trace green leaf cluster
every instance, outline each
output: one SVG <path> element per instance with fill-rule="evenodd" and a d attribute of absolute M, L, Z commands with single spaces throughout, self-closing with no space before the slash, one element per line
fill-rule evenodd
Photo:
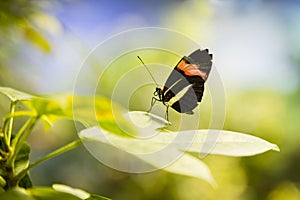
<path fill-rule="evenodd" d="M 174 132 L 167 130 L 166 120 L 152 114 L 140 111 L 134 111 L 128 112 L 119 105 L 101 96 L 87 97 L 68 95 L 36 96 L 5 87 L 0 87 L 0 93 L 10 98 L 10 111 L 3 119 L 0 131 L 0 199 L 52 199 L 56 197 L 60 199 L 107 199 L 100 196 L 89 194 L 81 190 L 62 185 L 55 185 L 51 188 L 33 187 L 30 178 L 29 170 L 42 162 L 73 149 L 83 143 L 97 157 L 105 154 L 114 159 L 113 153 L 103 151 L 103 146 L 108 146 L 128 154 L 152 166 L 156 169 L 162 169 L 169 172 L 202 179 L 216 186 L 215 181 L 208 167 L 199 157 L 209 154 L 213 154 L 229 156 L 251 156 L 270 150 L 280 151 L 276 145 L 256 137 L 241 133 L 222 130 L 187 130 Z M 42 120 L 46 130 L 58 119 L 71 119 L 81 123 L 86 127 L 79 133 L 80 139 L 72 142 L 58 149 L 31 163 L 29 161 L 30 145 L 25 141 L 39 120 Z M 13 131 L 15 120 L 22 116 L 27 119 L 21 128 Z M 17 104 L 23 104 L 24 108 L 17 110 Z M 159 152 L 154 156 L 150 154 L 154 152 Z M 128 165 L 125 158 L 124 166 Z"/>
<path fill-rule="evenodd" d="M 29 157 L 30 153 L 30 145 L 25 141 L 39 120 L 42 120 L 45 126 L 45 129 L 49 129 L 53 122 L 59 119 L 66 118 L 72 118 L 71 103 L 69 96 L 65 95 L 64 101 L 59 101 L 59 99 L 31 95 L 26 93 L 9 88 L 4 87 L 0 87 L 0 93 L 1 93 L 10 99 L 10 111 L 3 119 L 0 131 L 0 199 L 40 199 L 44 200 L 51 199 L 107 199 L 103 197 L 86 193 L 84 197 L 77 194 L 80 190 L 65 186 L 57 185 L 53 188 L 39 187 L 33 187 L 30 177 L 29 170 L 44 161 L 54 157 L 81 145 L 81 140 L 74 141 L 54 151 L 34 162 L 30 163 Z M 13 131 L 15 128 L 14 124 L 18 117 L 24 117 L 28 120 L 17 130 Z M 23 104 L 22 109 L 17 109 L 17 104 Z M 82 190 L 81 194 L 85 193 Z"/>
<path fill-rule="evenodd" d="M 2 193 L 0 193 L 0 196 L 2 200 L 10 200 L 14 199 L 15 200 L 51 200 L 55 199 L 72 200 L 107 200 L 109 199 L 98 195 L 92 195 L 82 190 L 77 189 L 69 187 L 70 186 L 60 185 L 55 186 L 54 184 L 52 188 L 48 187 L 36 187 L 28 189 L 19 188 L 15 188 L 11 189 L 6 192 Z M 68 188 L 67 190 L 64 188 Z"/>

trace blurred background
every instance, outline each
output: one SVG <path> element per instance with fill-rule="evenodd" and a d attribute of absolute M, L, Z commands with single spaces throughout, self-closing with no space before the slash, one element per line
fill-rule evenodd
<path fill-rule="evenodd" d="M 203 160 L 210 168 L 218 184 L 217 188 L 213 188 L 207 183 L 198 179 L 175 175 L 160 171 L 144 174 L 130 174 L 116 171 L 99 163 L 82 147 L 46 162 L 31 171 L 34 185 L 48 186 L 54 183 L 66 184 L 115 199 L 168 199 L 172 200 L 191 199 L 221 199 L 225 200 L 243 199 L 248 200 L 263 199 L 267 200 L 300 199 L 300 123 L 300 39 L 300 2 L 290 0 L 282 1 L 252 0 L 164 0 L 140 1 L 134 0 L 118 1 L 92 0 L 39 0 L 11 0 L 0 2 L 0 85 L 38 94 L 71 92 L 75 78 L 81 64 L 95 46 L 113 35 L 130 29 L 153 26 L 167 28 L 180 32 L 198 43 L 204 48 L 209 48 L 214 55 L 214 66 L 218 71 L 223 81 L 226 97 L 226 115 L 224 129 L 248 133 L 262 138 L 279 145 L 281 152 L 269 152 L 252 157 L 236 158 L 217 156 L 207 156 Z M 76 138 L 76 129 L 71 121 L 58 121 L 47 134 L 39 124 L 29 139 L 32 149 L 32 160 Z M 0 108 L 1 116 L 8 111 L 8 102 L 1 99 Z M 203 123 L 201 128 L 207 128 L 207 123 Z"/>

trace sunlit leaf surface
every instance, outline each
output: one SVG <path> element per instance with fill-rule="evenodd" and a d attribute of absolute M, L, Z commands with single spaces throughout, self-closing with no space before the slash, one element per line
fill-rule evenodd
<path fill-rule="evenodd" d="M 11 88 L 5 87 L 0 87 L 0 93 L 1 93 L 7 96 L 10 100 L 14 102 L 17 101 L 24 101 L 31 100 L 36 97 L 34 97 L 34 96 L 17 90 Z"/>
<path fill-rule="evenodd" d="M 138 131 L 138 135 L 134 138 L 128 138 L 120 137 L 98 127 L 94 127 L 81 131 L 80 135 L 84 142 L 93 141 L 98 143 L 98 149 L 93 147 L 94 154 L 104 154 L 100 145 L 110 145 L 118 149 L 128 153 L 148 163 L 157 168 L 176 173 L 203 179 L 214 185 L 214 180 L 207 166 L 199 159 L 187 154 L 187 152 L 195 152 L 199 154 L 214 154 L 232 156 L 248 156 L 258 154 L 270 150 L 280 150 L 277 146 L 262 139 L 253 136 L 235 132 L 220 130 L 196 130 L 173 132 L 166 132 L 159 129 L 168 123 L 163 119 L 157 116 L 143 112 L 137 111 L 133 111 L 124 115 Z"/>
<path fill-rule="evenodd" d="M 64 185 L 56 184 L 57 185 L 53 185 L 53 188 L 47 187 L 37 187 L 31 188 L 26 190 L 22 188 L 14 188 L 2 193 L 0 193 L 0 199 L 3 200 L 51 200 L 55 199 L 62 200 L 75 200 L 92 199 L 99 200 L 101 199 L 108 200 L 110 199 L 97 195 L 90 194 L 84 191 L 77 189 Z"/>
<path fill-rule="evenodd" d="M 79 189 L 70 187 L 70 186 L 59 184 L 56 184 L 52 185 L 53 189 L 57 191 L 68 193 L 78 197 L 81 199 L 86 199 L 103 200 L 109 200 L 108 198 L 97 195 L 87 193 L 86 191 Z"/>
<path fill-rule="evenodd" d="M 0 196 L 1 200 L 38 200 L 36 199 L 47 200 L 59 199 L 70 200 L 81 200 L 80 198 L 75 196 L 71 194 L 66 193 L 54 190 L 55 189 L 44 187 L 38 187 L 26 190 L 21 188 L 16 188 L 9 190 L 6 192 L 0 194 Z"/>
<path fill-rule="evenodd" d="M 197 133 L 188 150 L 188 151 L 193 152 L 208 154 L 214 154 L 230 156 L 250 156 L 262 153 L 270 150 L 279 151 L 279 147 L 275 144 L 269 142 L 258 137 L 246 134 L 231 131 L 221 130 L 197 130 Z M 212 148 L 208 149 L 203 148 L 203 143 L 211 143 Z M 216 141 L 206 140 L 209 135 L 212 138 L 216 138 Z M 184 134 L 188 134 L 192 131 L 184 131 Z"/>
<path fill-rule="evenodd" d="M 80 189 L 76 189 L 66 185 L 59 184 L 55 184 L 51 186 L 57 191 L 68 193 L 78 197 L 82 199 L 85 199 L 89 197 L 90 195 L 90 194 Z"/>

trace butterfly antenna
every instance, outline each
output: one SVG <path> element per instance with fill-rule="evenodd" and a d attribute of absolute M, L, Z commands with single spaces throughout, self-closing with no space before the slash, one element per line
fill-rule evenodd
<path fill-rule="evenodd" d="M 149 69 L 145 64 L 142 59 L 138 56 L 137 55 L 138 58 L 145 67 L 153 80 L 157 86 L 158 88 L 158 85 L 153 76 Z"/>

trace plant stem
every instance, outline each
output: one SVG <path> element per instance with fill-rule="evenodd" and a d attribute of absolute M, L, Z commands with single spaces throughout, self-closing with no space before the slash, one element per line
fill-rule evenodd
<path fill-rule="evenodd" d="M 26 170 L 28 170 L 34 167 L 42 162 L 46 161 L 47 160 L 57 156 L 71 150 L 79 146 L 80 144 L 81 146 L 81 140 L 78 140 L 74 141 L 54 151 L 48 154 L 42 158 L 36 161 L 29 165 L 28 169 Z"/>
<path fill-rule="evenodd" d="M 24 141 L 32 130 L 35 125 L 37 122 L 39 118 L 36 116 L 32 117 L 21 127 L 21 128 L 16 135 L 17 136 L 13 139 L 12 143 L 12 147 L 13 151 L 20 143 L 20 142 Z"/>
<path fill-rule="evenodd" d="M 12 154 L 11 155 L 7 162 L 7 165 L 13 168 L 14 168 L 14 162 L 17 155 L 22 145 L 20 144 L 25 141 L 27 137 L 31 132 L 33 128 L 37 122 L 39 118 L 40 117 L 35 116 L 33 117 L 31 117 L 21 128 L 16 135 L 16 137 L 12 140 L 11 149 Z"/>
<path fill-rule="evenodd" d="M 10 117 L 8 124 L 7 136 L 6 140 L 7 138 L 7 142 L 8 146 L 10 146 L 12 131 L 14 119 L 14 115 L 13 117 L 15 110 L 17 101 L 16 103 L 16 101 L 12 101 L 10 107 L 10 115 L 11 113 L 12 117 Z"/>
<path fill-rule="evenodd" d="M 11 101 L 10 108 L 10 113 L 8 118 L 4 119 L 3 128 L 3 138 L 1 135 L 1 140 L 3 141 L 4 149 L 5 151 L 10 152 L 11 150 L 10 146 L 12 131 L 14 119 L 13 113 L 14 114 L 17 102 L 15 101 Z"/>
<path fill-rule="evenodd" d="M 18 174 L 16 178 L 19 180 L 24 176 L 26 175 L 27 171 L 28 171 L 39 164 L 47 160 L 57 156 L 73 149 L 81 145 L 81 140 L 76 140 L 50 153 L 36 161 L 32 163 L 25 169 Z"/>
<path fill-rule="evenodd" d="M 3 145 L 3 146 L 1 150 L 6 153 L 10 151 L 10 148 L 7 143 L 6 137 L 4 133 L 5 132 L 2 132 L 1 128 L 0 131 L 0 138 L 1 142 Z"/>

